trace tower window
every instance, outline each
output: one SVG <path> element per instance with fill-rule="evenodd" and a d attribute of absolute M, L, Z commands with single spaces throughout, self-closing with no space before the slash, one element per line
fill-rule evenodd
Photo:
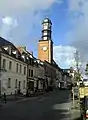
<path fill-rule="evenodd" d="M 43 29 L 48 29 L 48 26 L 43 26 Z"/>
<path fill-rule="evenodd" d="M 48 22 L 43 24 L 44 26 L 48 26 Z"/>
<path fill-rule="evenodd" d="M 43 40 L 47 40 L 47 37 L 43 37 Z"/>
<path fill-rule="evenodd" d="M 45 31 L 44 30 L 43 35 L 48 35 L 47 31 Z"/>

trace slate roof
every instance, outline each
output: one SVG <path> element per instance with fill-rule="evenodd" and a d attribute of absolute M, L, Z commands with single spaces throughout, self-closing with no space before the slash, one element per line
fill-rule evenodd
<path fill-rule="evenodd" d="M 0 38 L 0 46 L 6 46 L 10 45 L 15 46 L 10 42 L 1 37 Z"/>

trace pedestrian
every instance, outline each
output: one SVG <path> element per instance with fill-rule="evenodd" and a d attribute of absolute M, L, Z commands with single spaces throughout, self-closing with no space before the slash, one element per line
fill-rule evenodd
<path fill-rule="evenodd" d="M 6 94 L 4 92 L 4 102 L 7 103 Z"/>
<path fill-rule="evenodd" d="M 17 93 L 15 89 L 15 91 L 15 99 L 16 101 L 16 97 Z"/>

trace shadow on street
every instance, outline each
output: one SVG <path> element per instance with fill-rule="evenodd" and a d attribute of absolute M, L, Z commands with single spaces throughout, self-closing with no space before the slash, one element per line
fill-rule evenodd
<path fill-rule="evenodd" d="M 81 120 L 81 118 L 75 118 L 77 119 L 73 119 L 76 120 Z"/>
<path fill-rule="evenodd" d="M 50 93 L 45 96 L 43 96 L 39 98 L 27 100 L 27 101 L 15 104 L 15 105 L 5 109 L 2 109 L 0 112 L 0 118 L 2 118 L 2 120 L 8 120 L 6 119 L 13 120 L 71 120 L 70 117 L 69 108 L 68 110 L 70 102 L 69 100 L 69 96 L 70 92 L 69 91 L 65 91 L 61 90 L 63 91 L 54 91 Z"/>

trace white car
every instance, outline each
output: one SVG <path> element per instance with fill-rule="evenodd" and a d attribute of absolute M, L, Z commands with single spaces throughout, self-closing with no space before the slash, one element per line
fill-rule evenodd
<path fill-rule="evenodd" d="M 83 79 L 83 82 L 84 86 L 88 86 L 88 79 Z"/>

